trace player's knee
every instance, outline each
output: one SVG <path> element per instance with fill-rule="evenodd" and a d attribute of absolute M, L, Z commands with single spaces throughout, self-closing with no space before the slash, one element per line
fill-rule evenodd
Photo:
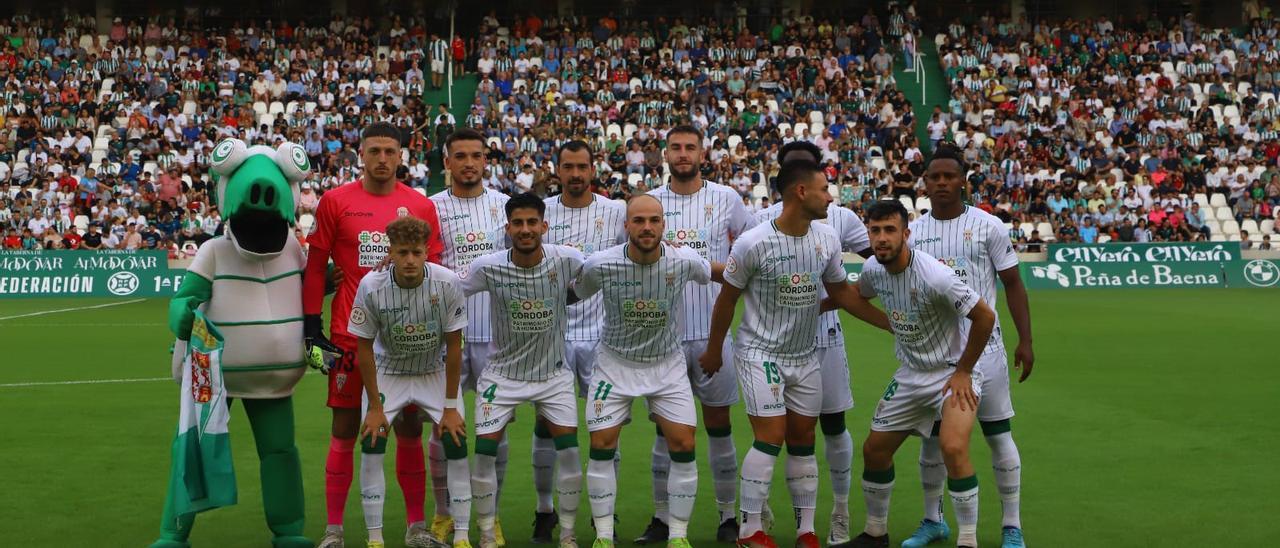
<path fill-rule="evenodd" d="M 352 439 L 357 436 L 360 422 L 360 416 L 358 410 L 352 409 L 335 409 L 333 415 L 331 430 L 332 436 L 341 439 Z"/>
<path fill-rule="evenodd" d="M 730 407 L 717 407 L 702 405 L 704 427 L 708 429 L 715 428 L 725 428 L 731 426 L 730 411 Z"/>
<path fill-rule="evenodd" d="M 892 464 L 893 455 L 891 451 L 878 447 L 872 443 L 864 443 L 862 453 L 866 469 L 878 470 L 886 468 Z"/>
<path fill-rule="evenodd" d="M 824 414 L 819 417 L 820 426 L 825 436 L 834 436 L 842 434 L 846 431 L 845 414 L 841 411 L 840 413 Z"/>
<path fill-rule="evenodd" d="M 694 433 L 691 428 L 687 431 L 681 429 L 667 437 L 668 450 L 672 453 L 677 452 L 691 452 L 695 450 L 695 438 Z"/>
<path fill-rule="evenodd" d="M 788 446 L 805 446 L 812 447 L 815 443 L 815 433 L 812 429 L 807 431 L 788 431 L 786 438 L 786 442 Z"/>
<path fill-rule="evenodd" d="M 969 448 L 968 440 L 960 436 L 943 436 L 940 440 L 939 445 L 942 453 L 945 459 L 950 462 L 968 458 Z"/>

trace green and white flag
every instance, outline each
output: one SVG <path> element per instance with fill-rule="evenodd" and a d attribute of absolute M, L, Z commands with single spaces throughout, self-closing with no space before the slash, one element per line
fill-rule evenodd
<path fill-rule="evenodd" d="M 224 340 L 216 327 L 197 309 L 183 365 L 179 423 L 171 451 L 173 466 L 169 496 L 175 516 L 184 516 L 237 503 L 237 493 L 228 428 L 228 406 L 220 362 Z"/>

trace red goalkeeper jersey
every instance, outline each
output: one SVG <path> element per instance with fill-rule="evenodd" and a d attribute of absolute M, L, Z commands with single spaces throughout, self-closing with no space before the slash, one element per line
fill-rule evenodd
<path fill-rule="evenodd" d="M 443 247 L 436 208 L 430 200 L 404 184 L 398 183 L 392 193 L 384 196 L 369 193 L 362 187 L 362 180 L 358 179 L 325 193 L 318 204 L 315 216 L 315 231 L 308 237 L 309 249 L 303 296 L 304 315 L 321 314 L 323 309 L 325 272 L 330 256 L 344 272 L 344 277 L 331 304 L 330 335 L 348 335 L 347 325 L 355 294 L 361 279 L 388 254 L 390 244 L 385 233 L 386 226 L 400 216 L 410 215 L 427 221 L 431 229 L 428 245 L 428 261 L 439 264 Z"/>

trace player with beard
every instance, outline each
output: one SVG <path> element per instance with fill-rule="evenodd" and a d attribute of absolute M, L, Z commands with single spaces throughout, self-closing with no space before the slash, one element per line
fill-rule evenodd
<path fill-rule="evenodd" d="M 435 204 L 394 178 L 401 159 L 401 131 L 389 123 L 374 123 L 363 129 L 360 147 L 363 177 L 325 193 L 317 206 L 315 232 L 308 238 L 309 250 L 303 291 L 304 331 L 309 351 L 313 346 L 339 356 L 329 371 L 328 406 L 332 408 L 331 439 L 326 465 L 327 529 L 319 544 L 321 548 L 343 547 L 343 524 L 346 502 L 353 475 L 353 451 L 360 424 L 364 387 L 356 367 L 357 339 L 348 332 L 348 320 L 360 281 L 371 269 L 382 264 L 390 248 L 384 227 L 397 218 L 411 215 L 427 221 L 432 230 L 428 243 L 428 261 L 439 263 L 443 245 L 439 236 L 439 224 Z M 409 529 L 406 533 L 406 545 L 430 546 L 424 521 L 425 473 L 421 443 L 422 422 L 415 420 L 399 420 L 393 425 L 397 436 L 397 478 L 405 496 Z M 324 335 L 322 323 L 325 273 L 330 258 L 346 274 L 330 305 L 332 342 Z M 361 452 L 379 454 L 385 450 L 385 441 L 378 445 L 363 444 Z M 378 463 L 376 475 L 382 477 L 381 459 L 369 459 Z M 369 492 L 368 497 L 377 497 L 380 506 L 382 493 Z"/>
<path fill-rule="evenodd" d="M 445 165 L 452 181 L 451 187 L 430 197 L 440 215 L 442 231 L 446 240 L 440 263 L 465 279 L 473 259 L 507 248 L 504 228 L 506 223 L 505 206 L 509 196 L 485 187 L 482 182 L 486 148 L 483 135 L 469 127 L 455 131 L 446 138 L 444 150 Z M 462 388 L 474 390 L 476 380 L 488 363 L 492 336 L 490 314 L 490 293 L 476 293 L 467 297 L 468 324 L 464 330 Z M 436 514 L 431 527 L 434 534 L 441 538 L 453 528 L 447 512 L 448 503 L 445 453 L 439 439 L 433 437 L 429 447 L 436 504 Z M 508 447 L 504 437 L 498 445 L 496 465 L 499 489 L 505 476 Z M 500 546 L 505 544 L 499 523 L 495 523 L 495 534 Z"/>
<path fill-rule="evenodd" d="M 601 296 L 604 327 L 596 366 L 590 380 L 589 405 L 586 413 L 591 445 L 587 476 L 590 503 L 597 535 L 593 548 L 613 547 L 614 512 L 617 495 L 617 474 L 613 459 L 622 427 L 628 422 L 633 399 L 644 398 L 669 447 L 673 463 L 668 480 L 668 548 L 689 548 L 687 534 L 697 489 L 697 469 L 695 459 L 696 410 L 684 360 L 681 334 L 672 312 L 680 309 L 686 283 L 722 282 L 723 265 L 709 263 L 691 249 L 674 247 L 661 240 L 665 231 L 662 205 L 649 195 L 639 195 L 628 203 L 626 225 L 629 242 L 601 251 L 588 259 L 574 286 L 578 297 Z"/>
<path fill-rule="evenodd" d="M 833 309 L 822 314 L 817 336 L 817 350 L 823 382 L 823 399 L 819 423 L 824 436 L 824 451 L 832 485 L 833 505 L 827 545 L 837 546 L 850 540 L 848 529 L 848 500 L 851 483 L 851 473 L 854 445 L 845 423 L 845 412 L 853 407 L 849 366 L 840 319 Z M 851 210 L 833 202 L 828 205 L 827 217 L 818 221 L 834 229 L 839 238 L 842 250 L 857 253 L 865 258 L 872 255 L 866 228 L 860 218 Z M 782 146 L 778 153 L 779 166 L 795 160 L 821 161 L 821 150 L 809 141 L 795 141 Z M 784 203 L 780 200 L 773 205 L 757 213 L 757 218 L 763 223 L 777 218 L 782 212 Z"/>
<path fill-rule="evenodd" d="M 733 240 L 755 225 L 755 219 L 746 209 L 739 194 L 730 187 L 701 179 L 701 167 L 704 153 L 702 132 L 692 126 L 677 126 L 667 133 L 667 147 L 664 153 L 671 170 L 670 181 L 650 194 L 662 204 L 666 222 L 665 240 L 674 245 L 690 248 L 709 262 L 726 262 Z M 683 342 L 686 367 L 694 394 L 700 400 L 703 420 L 709 437 L 708 452 L 720 522 L 716 537 L 724 543 L 737 539 L 736 498 L 738 471 L 736 452 L 731 435 L 730 406 L 739 400 L 735 369 L 730 368 L 712 378 L 699 367 L 698 357 L 707 350 L 713 306 L 721 284 L 687 284 L 685 289 L 683 309 L 680 314 L 683 327 Z M 652 480 L 655 515 L 643 535 L 635 540 L 639 544 L 661 542 L 667 539 L 666 483 L 671 463 L 666 441 L 659 433 L 652 449 Z M 732 340 L 725 338 L 717 349 L 727 359 L 731 356 Z"/>
<path fill-rule="evenodd" d="M 699 359 L 706 374 L 714 376 L 723 369 L 722 353 L 718 350 L 732 322 L 739 298 L 745 293 L 745 306 L 732 356 L 755 438 L 742 463 L 741 489 L 743 522 L 737 540 L 739 547 L 774 548 L 776 544 L 764 529 L 761 513 L 768 499 L 776 461 L 785 441 L 788 451 L 785 473 L 797 522 L 796 547 L 816 548 L 820 545 L 814 523 L 818 485 L 817 459 L 814 455 L 815 428 L 823 403 L 823 379 L 815 348 L 821 308 L 826 305 L 820 297 L 819 286 L 825 288 L 829 302 L 878 327 L 889 329 L 888 317 L 849 287 L 841 259 L 841 241 L 827 224 L 813 222 L 826 217 L 831 198 L 826 179 L 818 164 L 808 160 L 794 160 L 783 165 L 775 181 L 783 200 L 783 212 L 770 223 L 756 226 L 735 241 L 724 272 L 725 284 L 714 306 L 708 350 Z"/>
<path fill-rule="evenodd" d="M 594 176 L 593 155 L 590 145 L 580 140 L 565 142 L 558 150 L 556 170 L 564 189 L 563 193 L 545 200 L 548 231 L 544 238 L 545 243 L 574 247 L 588 256 L 627 240 L 624 225 L 626 207 L 623 203 L 606 198 L 590 191 Z M 566 365 L 574 371 L 577 377 L 580 396 L 587 394 L 586 382 L 591 378 L 603 321 L 602 299 L 599 295 L 568 306 L 568 331 L 566 337 Z M 545 419 L 539 417 L 534 429 L 533 452 L 534 481 L 537 498 L 532 542 L 542 544 L 553 542 L 552 531 L 557 522 L 553 506 L 553 480 L 555 472 L 555 447 Z"/>

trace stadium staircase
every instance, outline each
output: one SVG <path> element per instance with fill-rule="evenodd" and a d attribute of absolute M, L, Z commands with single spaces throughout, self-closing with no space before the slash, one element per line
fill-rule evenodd
<path fill-rule="evenodd" d="M 939 62 L 938 49 L 932 37 L 923 35 L 918 41 L 919 50 L 923 57 L 917 69 L 924 71 L 923 77 L 927 102 L 921 102 L 922 84 L 917 81 L 917 73 L 905 72 L 905 66 L 899 47 L 895 56 L 894 73 L 898 89 L 902 90 L 913 104 L 913 109 L 916 121 L 916 137 L 926 155 L 933 153 L 929 148 L 927 124 L 936 105 L 941 105 L 945 112 L 950 99 L 948 83 Z"/>
<path fill-rule="evenodd" d="M 459 126 L 464 124 L 471 106 L 474 102 L 478 85 L 478 76 L 472 72 L 454 79 L 452 91 L 453 106 L 450 110 Z M 441 144 L 432 141 L 433 148 L 428 157 L 428 165 L 430 172 L 430 176 L 427 188 L 428 195 L 441 191 L 445 188 L 445 182 L 443 160 L 441 154 Z M 433 120 L 436 113 L 436 109 L 439 104 L 448 102 L 448 94 L 444 88 L 437 90 L 428 89 L 423 96 L 425 104 L 429 107 Z"/>

